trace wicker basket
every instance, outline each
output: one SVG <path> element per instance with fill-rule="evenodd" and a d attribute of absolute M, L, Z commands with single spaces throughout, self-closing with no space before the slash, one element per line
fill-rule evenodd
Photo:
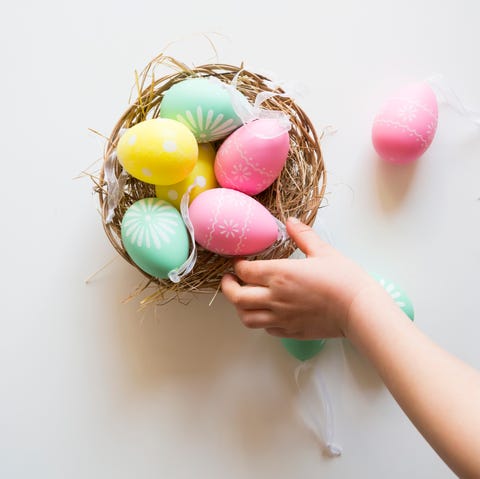
<path fill-rule="evenodd" d="M 153 287 L 153 291 L 142 303 L 159 303 L 175 298 L 181 299 L 185 293 L 217 292 L 223 274 L 232 268 L 232 259 L 220 256 L 198 247 L 198 255 L 195 267 L 181 282 L 177 283 L 152 277 L 138 268 L 125 251 L 121 240 L 120 227 L 123 216 L 130 205 L 142 198 L 155 196 L 154 186 L 140 181 L 124 173 L 120 184 L 120 196 L 114 210 L 109 212 L 109 185 L 105 173 L 105 166 L 110 160 L 109 170 L 118 180 L 123 170 L 116 158 L 115 149 L 122 131 L 146 119 L 158 117 L 163 94 L 174 84 L 190 77 L 201 77 L 214 76 L 228 84 L 236 77 L 236 87 L 253 103 L 258 93 L 267 91 L 279 93 L 262 103 L 262 108 L 283 111 L 291 121 L 289 156 L 280 176 L 269 188 L 255 197 L 262 204 L 277 218 L 284 223 L 291 215 L 312 226 L 323 198 L 326 186 L 326 176 L 318 136 L 309 118 L 281 88 L 273 86 L 266 77 L 246 70 L 242 65 L 208 64 L 191 68 L 171 57 L 160 55 L 149 63 L 137 79 L 138 96 L 116 124 L 108 140 L 104 154 L 103 165 L 95 188 L 100 204 L 104 229 L 111 243 L 121 256 L 146 276 L 146 283 L 139 290 Z M 289 257 L 296 247 L 288 240 L 269 252 L 255 257 L 265 259 Z M 154 72 L 158 64 L 166 67 L 173 72 L 155 80 Z"/>

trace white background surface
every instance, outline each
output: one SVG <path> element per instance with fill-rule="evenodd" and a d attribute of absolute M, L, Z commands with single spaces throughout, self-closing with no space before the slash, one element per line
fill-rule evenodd
<path fill-rule="evenodd" d="M 480 42 L 480 7 L 477 1 L 353 1 L 319 2 L 297 1 L 134 2 L 85 0 L 73 3 L 48 0 L 41 2 L 11 2 L 2 12 L 2 197 L 0 351 L 0 478 L 277 478 L 449 478 L 453 476 L 401 412 L 370 366 L 346 343 L 344 357 L 338 341 L 331 341 L 318 358 L 334 401 L 337 441 L 345 448 L 342 458 L 326 458 L 295 412 L 296 391 L 292 373 L 299 362 L 289 356 L 276 339 L 241 327 L 232 309 L 220 295 L 209 308 L 210 297 L 195 299 L 188 307 L 174 304 L 140 313 L 135 302 L 121 303 L 143 278 L 120 258 L 86 285 L 83 280 L 116 255 L 103 233 L 89 179 L 71 179 L 102 155 L 104 141 L 86 129 L 93 128 L 107 135 L 127 105 L 135 74 L 169 42 L 187 36 L 168 51 L 190 65 L 214 61 L 208 41 L 194 32 L 211 32 L 220 61 L 274 73 L 277 78 L 296 84 L 304 92 L 299 102 L 319 130 L 332 123 L 339 131 L 322 143 L 328 174 L 328 206 L 320 211 L 338 248 L 367 267 L 397 281 L 412 296 L 418 326 L 444 347 L 475 366 L 480 367 L 478 284 L 480 241 L 480 132 L 446 106 L 441 104 L 439 129 L 430 150 L 413 167 L 388 168 L 375 160 L 370 141 L 371 122 L 377 108 L 391 91 L 411 80 L 423 80 L 433 73 L 443 73 L 462 101 L 480 110 L 480 71 L 476 50 Z"/>

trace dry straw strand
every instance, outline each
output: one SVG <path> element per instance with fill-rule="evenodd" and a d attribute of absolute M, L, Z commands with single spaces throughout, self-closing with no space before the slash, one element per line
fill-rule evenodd
<path fill-rule="evenodd" d="M 263 108 L 282 111 L 289 117 L 292 126 L 290 132 L 290 151 L 286 164 L 277 180 L 266 190 L 254 197 L 277 218 L 284 223 L 289 216 L 297 217 L 309 226 L 313 224 L 325 193 L 326 185 L 326 174 L 319 139 L 312 123 L 304 111 L 279 87 L 273 90 L 268 78 L 245 69 L 243 64 L 236 66 L 225 64 L 207 64 L 191 68 L 172 57 L 161 54 L 149 63 L 140 74 L 136 74 L 135 83 L 139 95 L 118 121 L 107 141 L 103 159 L 104 164 L 114 153 L 122 131 L 146 119 L 158 117 L 163 94 L 173 85 L 189 77 L 204 77 L 213 76 L 229 84 L 237 75 L 237 88 L 253 103 L 258 93 L 265 91 L 273 91 L 279 94 L 268 99 L 262 104 Z M 133 293 L 133 297 L 152 287 L 154 291 L 141 301 L 142 306 L 174 300 L 183 301 L 185 294 L 210 293 L 217 291 L 223 274 L 232 269 L 232 258 L 223 257 L 198 247 L 198 259 L 193 271 L 178 283 L 152 277 L 138 268 L 125 251 L 121 239 L 120 227 L 124 212 L 136 201 L 142 198 L 155 196 L 154 187 L 129 176 L 124 186 L 122 195 L 111 222 L 107 223 L 108 193 L 103 166 L 94 187 L 99 200 L 104 229 L 108 238 L 118 253 L 127 261 L 142 272 L 147 279 L 146 284 Z M 288 258 L 296 247 L 288 240 L 264 255 L 260 254 L 253 259 Z M 168 68 L 169 73 L 155 79 L 155 71 L 159 66 Z M 115 160 L 115 174 L 118 178 L 122 172 L 122 166 Z"/>

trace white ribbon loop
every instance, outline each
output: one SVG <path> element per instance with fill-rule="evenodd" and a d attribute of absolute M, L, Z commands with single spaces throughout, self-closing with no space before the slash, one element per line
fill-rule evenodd
<path fill-rule="evenodd" d="M 282 132 L 289 131 L 291 127 L 291 123 L 287 115 L 283 112 L 279 110 L 272 110 L 261 108 L 262 103 L 275 96 L 286 96 L 288 95 L 272 91 L 262 91 L 257 94 L 253 106 L 249 101 L 237 88 L 238 79 L 241 72 L 241 69 L 234 77 L 229 85 L 216 77 L 207 77 L 213 82 L 219 85 L 227 91 L 230 97 L 233 109 L 237 115 L 241 120 L 243 124 L 259 119 L 278 119 Z"/>
<path fill-rule="evenodd" d="M 107 207 L 106 224 L 109 224 L 113 219 L 116 207 L 118 206 L 119 202 L 123 196 L 123 190 L 129 175 L 123 170 L 122 171 L 118 178 L 117 178 L 115 170 L 116 161 L 117 157 L 115 151 L 105 160 L 104 173 L 104 177 L 107 188 Z"/>
<path fill-rule="evenodd" d="M 334 428 L 333 413 L 329 393 L 318 368 L 314 368 L 311 361 L 304 361 L 295 369 L 295 380 L 299 391 L 300 409 L 300 414 L 306 425 L 315 435 L 321 443 L 326 454 L 331 457 L 336 457 L 342 455 L 342 448 L 334 443 Z M 323 410 L 324 425 L 319 419 L 320 404 Z M 305 384 L 308 378 L 313 386 L 313 393 Z M 309 377 L 302 382 L 301 375 L 305 376 L 306 372 L 310 372 Z"/>
<path fill-rule="evenodd" d="M 426 80 L 434 90 L 437 96 L 437 100 L 448 105 L 458 113 L 476 125 L 480 127 L 480 112 L 467 108 L 461 101 L 450 85 L 448 83 L 443 75 L 439 74 L 434 74 Z"/>
<path fill-rule="evenodd" d="M 182 265 L 168 273 L 168 276 L 171 281 L 178 284 L 186 275 L 190 273 L 196 264 L 197 256 L 197 250 L 195 241 L 194 228 L 189 216 L 188 210 L 191 191 L 197 186 L 198 186 L 196 178 L 193 184 L 192 183 L 182 197 L 180 207 L 182 218 L 189 233 L 192 245 L 192 250 L 188 258 Z"/>

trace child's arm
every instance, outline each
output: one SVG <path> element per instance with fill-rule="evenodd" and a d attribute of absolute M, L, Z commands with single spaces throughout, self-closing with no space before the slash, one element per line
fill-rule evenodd
<path fill-rule="evenodd" d="M 395 399 L 417 428 L 431 445 L 456 474 L 463 478 L 480 478 L 480 373 L 436 345 L 417 328 L 411 322 L 388 298 L 369 298 L 366 293 L 360 295 L 353 303 L 349 318 L 348 339 L 372 362 Z"/>
<path fill-rule="evenodd" d="M 291 237 L 307 256 L 304 260 L 237 261 L 235 270 L 238 277 L 227 275 L 222 279 L 222 289 L 225 295 L 236 307 L 245 326 L 265 329 L 272 335 L 310 339 L 344 336 L 371 361 L 396 400 L 421 433 L 455 473 L 464 478 L 480 478 L 480 373 L 440 348 L 431 341 L 410 321 L 378 283 L 356 265 L 320 239 L 310 228 L 301 223 L 289 221 L 287 227 Z"/>

